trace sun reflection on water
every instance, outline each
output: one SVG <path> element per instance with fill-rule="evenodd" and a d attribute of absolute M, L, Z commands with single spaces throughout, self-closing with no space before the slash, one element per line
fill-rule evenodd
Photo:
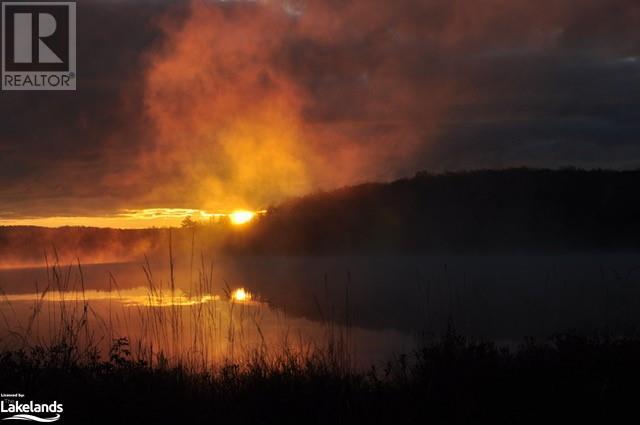
<path fill-rule="evenodd" d="M 232 301 L 239 302 L 246 302 L 251 300 L 252 298 L 252 294 L 244 289 L 245 288 L 238 288 L 232 292 L 230 297 Z"/>

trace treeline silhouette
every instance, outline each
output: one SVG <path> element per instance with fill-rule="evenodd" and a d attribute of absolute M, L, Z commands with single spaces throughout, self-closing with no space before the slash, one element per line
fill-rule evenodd
<path fill-rule="evenodd" d="M 311 195 L 288 201 L 270 210 L 269 214 L 245 232 L 233 234 L 228 246 L 237 252 L 271 252 L 326 253 L 337 251 L 417 251 L 434 250 L 457 251 L 506 250 L 552 250 L 579 249 L 634 250 L 640 247 L 640 201 L 637 195 L 640 187 L 640 171 L 585 170 L 571 169 L 552 170 L 519 168 L 435 174 L 420 172 L 415 177 L 387 183 L 365 184 Z"/>
<path fill-rule="evenodd" d="M 315 254 L 385 252 L 451 252 L 592 250 L 631 251 L 640 249 L 640 200 L 637 195 L 640 184 L 640 171 L 584 170 L 573 169 L 551 170 L 522 168 L 501 170 L 489 170 L 436 174 L 421 172 L 410 178 L 387 183 L 369 183 L 291 199 L 269 209 L 268 213 L 242 228 L 236 228 L 228 223 L 195 223 L 170 231 L 174 252 L 190 254 L 196 233 L 198 249 L 210 253 L 221 252 L 237 254 Z M 75 261 L 79 257 L 84 263 L 140 260 L 144 255 L 159 259 L 166 258 L 170 239 L 168 229 L 148 229 L 132 230 L 67 227 L 54 229 L 15 226 L 0 228 L 0 266 L 41 263 L 45 252 L 52 256 L 58 254 L 63 261 Z"/>

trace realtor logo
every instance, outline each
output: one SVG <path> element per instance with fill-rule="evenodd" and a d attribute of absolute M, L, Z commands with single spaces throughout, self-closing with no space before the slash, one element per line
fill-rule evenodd
<path fill-rule="evenodd" d="M 2 90 L 76 90 L 76 2 L 2 2 Z"/>

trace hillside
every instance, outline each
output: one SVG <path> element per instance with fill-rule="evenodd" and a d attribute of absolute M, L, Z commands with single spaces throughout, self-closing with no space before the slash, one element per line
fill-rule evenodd
<path fill-rule="evenodd" d="M 422 171 L 412 178 L 386 183 L 370 183 L 291 199 L 269 209 L 268 213 L 244 228 L 234 229 L 226 225 L 197 225 L 195 229 L 196 247 L 210 253 L 219 251 L 236 254 L 316 254 L 384 252 L 432 252 L 541 251 L 585 250 L 634 251 L 640 249 L 640 200 L 637 195 L 640 184 L 640 171 L 507 169 L 451 173 L 434 175 Z M 0 265 L 10 266 L 42 263 L 45 251 L 51 256 L 58 254 L 66 261 L 109 262 L 140 260 L 144 255 L 164 261 L 168 252 L 168 231 L 161 229 L 126 230 L 67 227 L 55 229 L 32 227 L 0 227 Z M 175 254 L 190 253 L 194 229 L 184 228 L 173 230 L 172 243 Z"/>
<path fill-rule="evenodd" d="M 410 179 L 403 179 L 389 183 L 367 184 L 307 196 L 289 201 L 271 210 L 269 214 L 245 233 L 235 235 L 230 245 L 235 251 L 264 252 L 295 252 L 318 253 L 337 251 L 403 251 L 448 250 L 458 251 L 530 249 L 579 249 L 634 250 L 640 247 L 640 201 L 637 195 L 640 184 L 640 171 L 611 171 L 507 169 L 498 171 L 476 171 L 434 175 L 423 172 Z"/>

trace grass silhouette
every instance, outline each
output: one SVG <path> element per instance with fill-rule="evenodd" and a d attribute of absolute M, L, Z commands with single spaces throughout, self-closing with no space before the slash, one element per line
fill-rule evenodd
<path fill-rule="evenodd" d="M 424 423 L 447 424 L 613 423 L 633 411 L 640 379 L 640 337 L 583 336 L 571 333 L 560 334 L 546 341 L 527 340 L 510 350 L 491 342 L 470 340 L 456 333 L 453 323 L 438 338 L 425 338 L 415 351 L 390 359 L 384 368 L 356 369 L 350 357 L 348 330 L 327 319 L 327 343 L 303 348 L 284 345 L 275 350 L 264 343 L 250 349 L 242 345 L 243 334 L 237 313 L 241 305 L 200 304 L 186 311 L 177 307 L 175 283 L 170 280 L 166 289 L 156 279 L 147 263 L 149 300 L 171 299 L 170 309 L 150 306 L 140 315 L 145 333 L 136 340 L 118 333 L 127 327 L 114 326 L 116 309 L 105 318 L 99 316 L 85 296 L 81 265 L 76 265 L 78 280 L 73 282 L 71 270 L 54 263 L 50 268 L 48 283 L 41 293 L 26 324 L 14 330 L 7 329 L 13 345 L 5 344 L 0 354 L 0 382 L 4 393 L 20 392 L 37 401 L 56 400 L 65 404 L 63 423 L 122 424 L 226 423 L 241 424 L 413 424 Z M 227 342 L 226 356 L 216 360 L 204 356 L 213 333 L 224 334 Z M 198 297 L 210 293 L 212 284 L 203 266 L 191 291 Z M 33 331 L 39 315 L 47 315 L 46 339 Z M 233 309 L 227 322 L 221 321 L 218 309 Z M 44 305 L 47 295 L 53 290 L 61 300 Z M 112 277 L 114 293 L 120 292 L 116 280 Z M 259 323 L 249 322 L 261 334 Z M 102 327 L 90 327 L 90 322 L 98 322 Z M 10 322 L 3 311 L 5 325 Z"/>

